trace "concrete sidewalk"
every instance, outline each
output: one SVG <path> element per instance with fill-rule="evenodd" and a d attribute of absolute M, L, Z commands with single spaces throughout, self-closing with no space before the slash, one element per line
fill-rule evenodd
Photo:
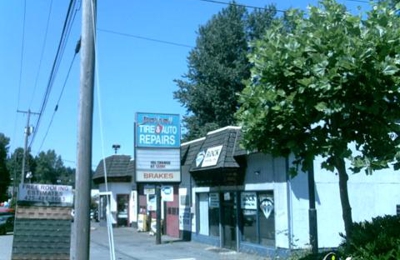
<path fill-rule="evenodd" d="M 216 259 L 237 260 L 241 259 L 254 260 L 268 259 L 258 256 L 240 253 L 225 249 L 213 247 L 208 245 L 195 242 L 180 241 L 177 239 L 166 236 L 162 236 L 162 243 L 156 246 L 156 236 L 150 236 L 149 233 L 137 232 L 135 228 L 113 228 L 115 251 L 115 259 L 122 260 L 145 260 L 149 259 L 166 260 L 207 260 Z M 90 259 L 95 260 L 107 260 L 111 259 L 110 255 L 107 231 L 106 227 L 101 227 L 97 223 L 92 226 L 90 248 Z"/>

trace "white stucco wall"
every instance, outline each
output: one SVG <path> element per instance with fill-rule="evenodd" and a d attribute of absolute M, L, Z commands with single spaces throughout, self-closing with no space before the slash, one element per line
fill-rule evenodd
<path fill-rule="evenodd" d="M 296 249 L 299 248 L 307 248 L 309 245 L 309 238 L 308 211 L 309 207 L 308 192 L 308 186 L 307 175 L 304 173 L 299 173 L 297 176 L 289 181 L 290 193 L 288 204 L 288 206 L 290 213 L 290 224 L 291 230 L 290 239 L 290 248 Z"/>
<path fill-rule="evenodd" d="M 348 187 L 350 203 L 352 208 L 353 221 L 357 222 L 367 220 L 377 216 L 390 215 L 396 214 L 396 205 L 400 204 L 400 172 L 389 169 L 373 172 L 373 175 L 366 175 L 363 171 L 357 174 L 353 174 L 348 170 L 349 178 Z M 344 232 L 344 228 L 339 190 L 338 175 L 320 168 L 323 159 L 319 158 L 314 162 L 314 166 L 316 189 L 316 202 L 318 225 L 318 243 L 320 248 L 325 248 L 336 247 L 343 241 L 339 234 Z M 309 241 L 308 209 L 309 205 L 308 198 L 308 190 L 307 175 L 303 173 L 290 180 L 291 192 L 291 206 L 294 243 L 303 248 L 308 247 Z"/>
<path fill-rule="evenodd" d="M 129 196 L 129 204 L 132 202 L 132 187 L 131 183 L 127 183 L 109 182 L 108 185 L 108 193 L 109 191 L 111 195 L 110 198 L 110 202 L 111 206 L 110 208 L 113 218 L 113 223 L 116 223 L 117 203 L 117 195 L 120 194 L 128 194 Z M 105 188 L 105 184 L 99 184 L 99 188 L 100 194 L 101 195 L 107 192 Z M 134 214 L 129 216 L 129 223 L 136 221 L 137 217 L 136 214 Z M 132 206 L 133 205 L 129 205 L 129 207 L 131 210 Z"/>
<path fill-rule="evenodd" d="M 273 190 L 274 194 L 275 233 L 275 246 L 281 248 L 289 248 L 289 239 L 290 235 L 289 222 L 288 199 L 288 184 L 286 180 L 286 160 L 283 158 L 273 158 L 272 156 L 259 153 L 249 155 L 247 162 L 248 166 L 246 170 L 245 187 L 245 191 L 252 191 Z M 255 172 L 259 172 L 259 175 L 255 176 Z"/>

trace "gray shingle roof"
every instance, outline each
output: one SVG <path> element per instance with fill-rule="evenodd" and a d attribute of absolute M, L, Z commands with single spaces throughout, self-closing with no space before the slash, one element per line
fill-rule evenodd
<path fill-rule="evenodd" d="M 206 138 L 204 137 L 199 139 L 198 139 L 185 143 L 184 142 L 181 146 L 181 165 L 184 166 L 190 166 L 195 159 L 203 143 Z"/>
<path fill-rule="evenodd" d="M 131 160 L 131 156 L 127 155 L 113 155 L 104 159 L 100 161 L 93 176 L 93 180 L 104 178 L 105 174 L 104 167 L 104 160 L 106 161 L 105 162 L 107 173 L 108 178 L 124 177 L 133 178 L 135 165 L 133 160 Z"/>
<path fill-rule="evenodd" d="M 190 172 L 209 170 L 233 168 L 238 168 L 240 167 L 234 158 L 235 153 L 235 149 L 239 146 L 239 138 L 240 127 L 235 127 L 230 126 L 223 128 L 208 133 L 205 139 L 202 143 L 201 146 L 192 160 Z M 215 147 L 223 145 L 219 155 L 218 160 L 215 165 L 205 167 L 200 164 L 196 164 L 196 157 L 199 152 L 206 152 L 210 148 Z"/>

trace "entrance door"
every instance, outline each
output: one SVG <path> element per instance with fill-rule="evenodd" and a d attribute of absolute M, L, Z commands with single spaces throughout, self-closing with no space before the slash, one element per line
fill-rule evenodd
<path fill-rule="evenodd" d="M 223 192 L 222 213 L 222 223 L 224 235 L 223 238 L 223 247 L 225 248 L 232 249 L 236 250 L 236 223 L 237 225 L 236 212 L 237 209 L 236 204 L 236 193 L 232 192 Z"/>
<path fill-rule="evenodd" d="M 129 224 L 128 212 L 129 206 L 129 194 L 117 194 L 117 225 L 120 226 L 128 226 Z"/>

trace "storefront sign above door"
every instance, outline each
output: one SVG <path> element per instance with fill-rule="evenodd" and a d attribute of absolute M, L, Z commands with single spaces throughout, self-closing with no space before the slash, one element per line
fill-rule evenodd
<path fill-rule="evenodd" d="M 196 167 L 204 167 L 213 166 L 217 165 L 219 157 L 220 157 L 221 151 L 223 147 L 223 145 L 221 145 L 217 146 L 208 148 L 206 151 L 201 151 L 197 154 L 196 161 Z"/>

